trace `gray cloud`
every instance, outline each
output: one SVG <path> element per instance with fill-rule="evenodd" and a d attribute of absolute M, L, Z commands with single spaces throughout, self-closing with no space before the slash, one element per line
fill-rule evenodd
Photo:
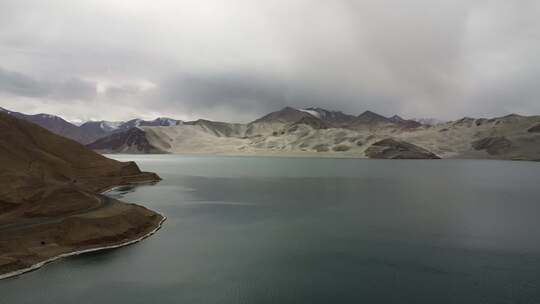
<path fill-rule="evenodd" d="M 292 0 L 257 1 L 250 0 L 210 1 L 191 0 L 173 1 L 114 0 L 70 1 L 4 0 L 0 5 L 0 83 L 0 106 L 21 111 L 48 111 L 75 119 L 101 118 L 114 120 L 140 116 L 167 115 L 187 119 L 202 117 L 223 120 L 247 120 L 284 106 L 318 106 L 357 114 L 368 109 L 387 115 L 398 113 L 405 116 L 430 116 L 440 118 L 457 118 L 463 116 L 490 116 L 518 112 L 525 114 L 540 114 L 540 92 L 536 84 L 540 71 L 536 58 L 540 50 L 540 2 L 532 0 L 513 1 L 493 0 L 338 0 L 334 1 Z"/>
<path fill-rule="evenodd" d="M 292 79 L 288 80 L 245 72 L 234 74 L 193 74 L 187 75 L 183 74 L 171 77 L 161 83 L 160 97 L 152 96 L 153 100 L 162 100 L 162 106 L 170 105 L 173 107 L 188 103 L 192 111 L 205 114 L 219 120 L 219 115 L 212 115 L 213 110 L 222 111 L 226 107 L 230 112 L 241 109 L 245 116 L 253 118 L 286 106 L 291 106 L 300 108 L 313 106 L 335 108 L 353 113 L 357 112 L 359 103 L 365 108 L 376 108 L 389 113 L 398 106 L 398 101 L 380 96 L 372 96 L 358 91 L 348 92 L 344 90 L 336 91 L 329 88 L 323 89 L 311 84 Z"/>
<path fill-rule="evenodd" d="M 16 95 L 26 96 L 27 97 L 41 97 L 45 96 L 49 93 L 46 87 L 41 84 L 33 79 L 23 74 L 15 72 L 5 70 L 0 67 L 0 91 Z"/>
<path fill-rule="evenodd" d="M 75 99 L 90 100 L 96 96 L 96 85 L 95 83 L 75 78 L 71 78 L 63 81 L 40 81 L 21 73 L 5 70 L 0 67 L 0 92 L 6 93 L 12 95 L 35 98 L 46 98 L 57 99 L 61 101 L 68 100 L 77 100 Z"/>

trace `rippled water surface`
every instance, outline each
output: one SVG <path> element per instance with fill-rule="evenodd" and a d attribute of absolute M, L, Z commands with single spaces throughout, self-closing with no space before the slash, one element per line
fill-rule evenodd
<path fill-rule="evenodd" d="M 144 170 L 157 172 L 165 179 L 157 185 L 118 189 L 111 195 L 144 205 L 168 215 L 165 226 L 154 236 L 138 244 L 117 250 L 69 258 L 18 278 L 0 281 L 0 303 L 356 303 L 540 303 L 540 163 L 477 161 L 384 161 L 341 159 L 191 156 L 168 155 L 152 156 L 125 156 L 113 156 L 121 160 L 136 160 Z"/>

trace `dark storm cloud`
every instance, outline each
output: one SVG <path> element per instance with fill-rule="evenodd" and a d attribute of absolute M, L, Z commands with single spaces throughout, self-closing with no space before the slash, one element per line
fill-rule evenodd
<path fill-rule="evenodd" d="M 250 74 L 246 72 L 235 74 L 205 74 L 177 75 L 166 80 L 160 86 L 162 95 L 158 99 L 170 104 L 188 104 L 191 109 L 202 111 L 206 111 L 213 108 L 222 108 L 225 104 L 227 108 L 238 109 L 253 115 L 251 116 L 261 115 L 288 106 L 298 107 L 298 108 L 315 106 L 322 107 L 335 107 L 336 104 L 341 105 L 339 109 L 353 113 L 357 110 L 356 105 L 368 108 L 377 107 L 384 111 L 391 111 L 397 104 L 397 100 L 385 99 L 380 96 L 371 96 L 349 92 L 324 90 L 296 80 L 286 80 L 263 75 Z"/>
<path fill-rule="evenodd" d="M 20 111 L 49 111 L 72 118 L 126 119 L 134 115 L 148 116 L 163 115 L 189 119 L 201 117 L 224 120 L 247 120 L 284 106 L 304 107 L 317 106 L 357 114 L 365 110 L 372 110 L 387 115 L 398 113 L 408 117 L 429 116 L 440 118 L 457 118 L 461 116 L 490 116 L 516 112 L 527 114 L 540 114 L 540 92 L 536 84 L 540 71 L 536 58 L 540 50 L 540 2 L 533 0 L 508 1 L 498 0 L 337 0 L 333 1 L 295 0 L 257 1 L 253 0 L 205 1 L 196 0 L 124 1 L 116 0 L 70 1 L 4 0 L 0 5 L 0 106 Z"/>
<path fill-rule="evenodd" d="M 258 108 L 262 106 L 265 110 L 279 108 L 293 101 L 288 92 L 290 88 L 284 83 L 268 78 L 247 74 L 201 75 L 178 75 L 164 81 L 161 85 L 163 100 L 175 103 L 188 103 L 191 107 L 203 109 L 210 108 L 224 104 L 237 108 L 251 109 L 254 107 Z"/>

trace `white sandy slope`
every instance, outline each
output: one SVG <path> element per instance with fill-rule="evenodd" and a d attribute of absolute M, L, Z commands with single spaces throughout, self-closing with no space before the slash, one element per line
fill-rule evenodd
<path fill-rule="evenodd" d="M 163 151 L 171 153 L 220 153 L 240 151 L 239 148 L 248 142 L 248 140 L 234 137 L 220 137 L 204 129 L 200 126 L 194 125 L 180 125 L 169 127 L 143 127 L 149 141 L 153 146 Z"/>
<path fill-rule="evenodd" d="M 385 138 L 396 138 L 420 146 L 444 158 L 487 158 L 540 160 L 540 133 L 527 132 L 531 127 L 540 122 L 540 116 L 526 116 L 510 115 L 504 117 L 489 119 L 466 119 L 411 129 L 406 129 L 387 126 L 359 128 L 355 130 L 340 128 L 316 129 L 304 124 L 296 125 L 281 123 L 263 123 L 251 124 L 227 137 L 222 135 L 221 132 L 197 125 L 181 125 L 170 127 L 143 127 L 149 142 L 154 146 L 167 153 L 241 154 L 278 155 L 306 155 L 356 157 L 363 159 L 365 150 L 374 143 Z M 487 137 L 503 137 L 512 142 L 512 148 L 496 155 L 490 155 L 485 150 L 474 150 L 471 143 Z"/>

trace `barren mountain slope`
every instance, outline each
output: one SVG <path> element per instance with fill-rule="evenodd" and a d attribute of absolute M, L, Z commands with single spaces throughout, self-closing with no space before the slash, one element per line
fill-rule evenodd
<path fill-rule="evenodd" d="M 77 126 L 57 116 L 46 114 L 42 114 L 30 115 L 12 111 L 0 108 L 0 112 L 6 113 L 18 118 L 26 120 L 38 125 L 54 133 L 74 140 L 83 143 L 87 143 L 91 142 L 96 139 L 89 133 L 84 130 L 82 130 Z"/>
<path fill-rule="evenodd" d="M 213 134 L 218 137 L 244 137 L 246 133 L 247 126 L 245 124 L 233 123 L 220 122 L 201 119 L 190 122 L 185 122 L 184 125 L 197 126 L 206 131 Z"/>
<path fill-rule="evenodd" d="M 145 154 L 152 153 L 156 154 L 165 152 L 149 142 L 143 129 L 138 127 L 135 127 L 122 132 L 116 132 L 87 145 L 87 147 L 93 150 L 104 152 L 113 151 L 116 153 Z"/>
<path fill-rule="evenodd" d="M 540 159 L 540 133 L 538 129 L 540 117 L 512 115 L 490 119 L 481 119 L 465 118 L 432 126 L 424 125 L 396 116 L 389 118 L 368 111 L 357 117 L 347 126 L 338 128 L 318 117 L 322 114 L 314 110 L 299 110 L 291 108 L 286 108 L 280 111 L 274 112 L 246 125 L 206 121 L 202 120 L 188 124 L 171 127 L 143 127 L 144 136 L 149 145 L 161 152 L 172 153 L 283 154 L 296 154 L 339 155 L 349 157 L 371 157 L 365 153 L 370 146 L 379 141 L 387 139 L 393 139 L 418 146 L 443 158 L 462 158 L 536 160 Z M 133 151 L 136 147 L 133 145 L 120 148 L 105 144 L 99 151 L 118 153 Z"/>
<path fill-rule="evenodd" d="M 159 181 L 159 177 L 152 173 L 141 172 L 134 162 L 123 163 L 106 158 L 88 149 L 76 142 L 54 134 L 39 126 L 3 113 L 0 114 L 0 179 L 0 274 L 25 268 L 58 255 L 81 250 L 124 243 L 141 237 L 158 227 L 163 218 L 159 215 L 143 207 L 131 204 L 126 204 L 103 196 L 98 193 L 114 185 Z"/>
<path fill-rule="evenodd" d="M 529 116 L 510 115 L 491 119 L 480 119 L 466 118 L 441 124 L 428 128 L 423 128 L 414 132 L 402 132 L 397 136 L 406 141 L 420 145 L 444 158 L 465 158 L 535 160 L 540 160 L 540 134 L 528 131 L 531 127 L 540 122 L 540 116 Z M 497 149 L 487 149 L 492 145 L 501 145 L 502 141 L 508 143 Z M 483 145 L 473 144 L 482 140 L 488 141 Z M 490 138 L 499 140 L 489 140 Z"/>
<path fill-rule="evenodd" d="M 199 125 L 179 125 L 172 127 L 146 127 L 142 128 L 146 134 L 146 137 L 151 145 L 162 151 L 170 153 L 237 153 L 241 151 L 244 146 L 248 143 L 248 139 L 236 137 L 226 137 L 221 134 L 216 134 L 215 130 L 209 129 L 205 126 Z"/>

